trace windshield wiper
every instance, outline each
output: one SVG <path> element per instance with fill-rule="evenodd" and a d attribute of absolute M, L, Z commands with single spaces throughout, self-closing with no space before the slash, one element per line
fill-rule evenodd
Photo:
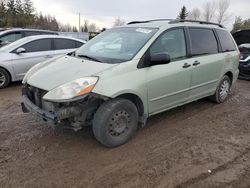
<path fill-rule="evenodd" d="M 102 61 L 94 57 L 93 57 L 86 55 L 77 55 L 77 57 L 89 59 L 97 62 L 102 62 Z"/>

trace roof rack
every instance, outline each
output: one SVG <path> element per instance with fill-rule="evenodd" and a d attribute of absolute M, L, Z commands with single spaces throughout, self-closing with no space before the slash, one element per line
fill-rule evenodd
<path fill-rule="evenodd" d="M 138 21 L 129 22 L 128 25 L 135 24 L 143 23 L 147 23 L 159 21 L 169 21 L 169 24 L 179 23 L 184 22 L 197 23 L 202 24 L 206 24 L 220 26 L 218 27 L 224 28 L 224 26 L 223 25 L 211 22 L 202 21 L 194 20 L 190 20 L 174 19 L 154 19 L 154 20 Z"/>
<path fill-rule="evenodd" d="M 224 26 L 223 25 L 211 22 L 204 21 L 194 20 L 188 20 L 176 19 L 169 22 L 171 24 L 183 22 L 197 23 L 202 24 L 214 25 L 218 26 L 222 28 L 224 28 Z"/>
<path fill-rule="evenodd" d="M 144 23 L 148 23 L 158 21 L 172 21 L 175 19 L 154 19 L 152 20 L 138 21 L 133 21 L 128 23 L 127 25 L 135 24 Z"/>

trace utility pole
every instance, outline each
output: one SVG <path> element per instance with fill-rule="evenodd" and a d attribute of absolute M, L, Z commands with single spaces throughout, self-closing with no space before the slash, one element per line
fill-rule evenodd
<path fill-rule="evenodd" d="M 79 12 L 79 31 L 80 33 L 81 25 L 81 14 Z"/>

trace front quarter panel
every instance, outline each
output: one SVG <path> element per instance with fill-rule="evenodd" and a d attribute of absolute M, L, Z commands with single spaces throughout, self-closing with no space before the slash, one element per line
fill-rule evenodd
<path fill-rule="evenodd" d="M 109 70 L 102 73 L 102 74 L 96 76 L 99 76 L 99 80 L 96 86 L 93 91 L 95 93 L 111 98 L 115 98 L 121 95 L 126 94 L 132 94 L 136 95 L 142 100 L 144 107 L 144 111 L 147 115 L 148 114 L 147 93 L 147 89 L 145 81 L 145 76 L 146 74 L 144 69 L 138 69 L 137 66 L 139 60 L 134 60 L 129 62 L 123 63 L 118 66 L 116 66 Z"/>

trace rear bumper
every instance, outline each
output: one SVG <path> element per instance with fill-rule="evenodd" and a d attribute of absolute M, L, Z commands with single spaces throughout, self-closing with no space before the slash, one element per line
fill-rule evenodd
<path fill-rule="evenodd" d="M 41 118 L 45 121 L 46 121 L 56 124 L 60 123 L 56 114 L 48 112 L 45 111 L 41 109 L 37 106 L 31 101 L 29 99 L 25 94 L 24 96 L 23 94 L 22 99 L 23 102 L 21 103 L 22 109 L 23 112 L 26 113 L 30 112 L 35 115 L 40 117 Z"/>

